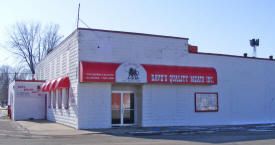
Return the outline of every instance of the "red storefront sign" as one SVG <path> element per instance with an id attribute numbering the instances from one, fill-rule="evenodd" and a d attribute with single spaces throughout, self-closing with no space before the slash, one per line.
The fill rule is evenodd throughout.
<path id="1" fill-rule="evenodd" d="M 148 83 L 159 83 L 180 84 L 217 84 L 217 74 L 215 69 L 214 68 L 200 67 L 172 66 L 154 65 L 143 65 L 145 69 L 147 72 L 147 79 Z"/>
<path id="2" fill-rule="evenodd" d="M 217 84 L 217 73 L 214 68 L 204 67 L 197 67 L 175 66 L 155 65 L 141 64 L 143 65 L 135 64 L 129 64 L 109 63 L 87 62 L 80 62 L 80 82 L 107 82 L 130 83 L 153 83 L 176 84 L 201 84 L 210 85 Z"/>
<path id="3" fill-rule="evenodd" d="M 90 62 L 80 62 L 80 82 L 115 82 L 115 74 L 116 70 L 120 64 L 116 63 L 108 63 Z"/>

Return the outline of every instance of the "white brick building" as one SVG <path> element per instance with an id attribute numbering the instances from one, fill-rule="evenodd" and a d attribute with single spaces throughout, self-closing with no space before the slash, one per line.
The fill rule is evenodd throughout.
<path id="1" fill-rule="evenodd" d="M 107 128 L 114 126 L 132 125 L 145 127 L 150 126 L 176 126 L 199 125 L 219 125 L 265 123 L 275 123 L 275 79 L 273 75 L 275 71 L 275 60 L 237 56 L 223 55 L 196 52 L 192 48 L 188 49 L 188 39 L 184 38 L 103 30 L 79 28 L 69 36 L 42 61 L 36 66 L 36 79 L 47 81 L 43 87 L 44 91 L 48 91 L 47 119 L 71 126 L 78 129 Z M 69 83 L 63 83 L 66 78 Z"/>
<path id="2" fill-rule="evenodd" d="M 15 80 L 9 84 L 9 96 L 8 103 L 10 111 L 10 115 L 11 119 L 16 120 L 38 119 L 43 119 L 46 117 L 45 104 L 45 93 L 44 93 L 40 91 L 41 87 L 41 86 L 44 82 L 45 81 L 35 80 Z"/>

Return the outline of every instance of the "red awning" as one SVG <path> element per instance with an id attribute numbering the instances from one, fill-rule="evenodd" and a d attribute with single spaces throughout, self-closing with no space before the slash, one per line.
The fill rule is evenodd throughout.
<path id="1" fill-rule="evenodd" d="M 56 80 L 52 80 L 49 88 L 49 92 L 50 91 L 58 89 L 56 87 L 57 80 L 55 79 Z"/>
<path id="2" fill-rule="evenodd" d="M 42 87 L 42 92 L 47 92 L 52 91 L 58 89 L 65 88 L 69 88 L 70 84 L 69 77 L 61 77 L 63 78 L 59 78 L 43 84 Z"/>
<path id="3" fill-rule="evenodd" d="M 56 78 L 56 83 L 54 87 L 54 89 L 59 89 L 58 85 L 59 86 L 60 85 L 62 78 L 58 78 L 57 80 Z"/>
<path id="4" fill-rule="evenodd" d="M 49 92 L 51 90 L 49 89 L 51 85 L 51 82 L 46 82 L 48 83 L 44 83 L 42 86 L 42 90 L 41 88 L 42 92 Z"/>
<path id="5" fill-rule="evenodd" d="M 57 89 L 64 88 L 69 88 L 70 84 L 69 77 L 62 77 L 64 78 L 60 78 L 57 80 L 56 87 Z"/>
<path id="6" fill-rule="evenodd" d="M 46 87 L 47 83 L 43 83 L 41 89 L 42 92 L 46 92 L 45 89 L 46 91 Z"/>

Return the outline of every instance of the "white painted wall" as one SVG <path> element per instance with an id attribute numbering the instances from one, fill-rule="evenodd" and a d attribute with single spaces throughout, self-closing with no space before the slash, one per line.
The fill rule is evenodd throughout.
<path id="1" fill-rule="evenodd" d="M 143 126 L 148 126 L 195 125 L 217 125 L 240 124 L 269 123 L 275 123 L 275 108 L 274 104 L 275 92 L 275 79 L 272 74 L 275 74 L 275 62 L 267 60 L 257 60 L 253 59 L 219 56 L 196 54 L 189 54 L 187 58 L 183 60 L 185 65 L 202 66 L 210 66 L 216 68 L 218 76 L 218 85 L 209 86 L 177 85 L 143 85 Z M 217 112 L 199 113 L 194 111 L 194 92 L 219 92 L 219 111 Z"/>
<path id="2" fill-rule="evenodd" d="M 12 83 L 11 83 L 9 89 L 10 87 L 10 96 L 9 100 L 14 100 L 10 102 L 12 107 L 12 119 L 15 120 L 24 120 L 32 118 L 35 119 L 44 119 L 45 111 L 45 103 L 44 99 L 45 99 L 43 95 L 44 93 L 40 91 L 37 87 L 42 85 L 43 82 L 24 82 L 16 81 Z"/>
<path id="3" fill-rule="evenodd" d="M 47 55 L 36 67 L 36 78 L 41 80 L 45 80 L 48 82 L 61 77 L 69 76 L 70 82 L 70 96 L 69 109 L 67 109 L 63 106 L 60 110 L 57 106 L 57 108 L 48 108 L 47 113 L 47 119 L 52 121 L 57 122 L 76 128 L 78 128 L 78 121 L 77 117 L 78 111 L 77 103 L 78 75 L 78 38 L 78 34 L 75 30 L 71 35 L 67 37 L 64 41 Z"/>
<path id="4" fill-rule="evenodd" d="M 94 31 L 84 30 L 80 30 L 79 35 L 79 60 L 82 61 L 108 62 L 131 63 L 148 64 L 152 63 L 167 64 L 174 64 L 178 61 L 176 58 L 184 57 L 188 54 L 187 49 L 188 45 L 188 41 L 183 39 L 179 39 L 167 38 L 136 35 L 118 33 L 106 32 Z M 172 61 L 166 61 L 170 59 Z"/>
<path id="5" fill-rule="evenodd" d="M 80 83 L 79 86 L 78 94 L 79 98 L 78 102 L 79 108 L 79 113 L 78 117 L 79 123 L 79 129 L 83 129 L 102 128 L 110 128 L 111 126 L 111 84 L 109 83 Z"/>

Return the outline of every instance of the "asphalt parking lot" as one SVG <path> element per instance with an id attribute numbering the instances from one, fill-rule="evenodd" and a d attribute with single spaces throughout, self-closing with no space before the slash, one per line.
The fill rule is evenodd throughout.
<path id="1" fill-rule="evenodd" d="M 186 144 L 190 145 L 211 144 L 226 144 L 230 145 L 241 144 L 250 144 L 255 145 L 264 144 L 268 144 L 272 145 L 275 144 L 275 131 L 273 130 L 274 126 L 266 126 L 258 130 L 253 130 L 251 129 L 247 131 L 241 130 L 220 131 L 216 132 L 212 131 L 196 132 L 183 132 L 173 133 L 169 132 L 160 134 L 135 135 L 127 134 L 122 134 L 116 133 L 115 128 L 113 133 L 103 132 L 101 134 L 99 129 L 96 131 L 100 133 L 86 133 L 66 135 L 54 135 L 48 134 L 46 135 L 33 133 L 16 122 L 5 119 L 0 119 L 0 144 L 11 145 L 32 145 L 36 144 L 43 145 L 60 145 L 64 144 L 69 145 L 86 145 L 90 144 L 103 145 L 148 145 L 181 145 Z M 70 131 L 69 129 L 66 131 Z"/>

